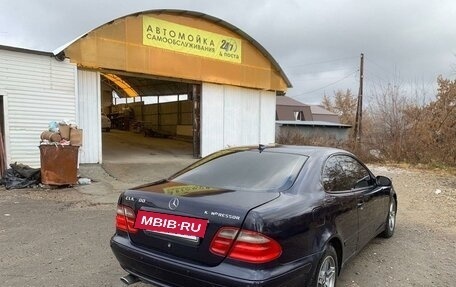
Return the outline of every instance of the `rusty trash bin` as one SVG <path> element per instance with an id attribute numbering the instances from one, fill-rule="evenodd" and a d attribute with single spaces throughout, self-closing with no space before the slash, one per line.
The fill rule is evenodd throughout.
<path id="1" fill-rule="evenodd" d="M 41 179 L 42 184 L 55 185 L 71 185 L 77 183 L 77 174 L 78 152 L 79 146 L 61 145 L 40 145 Z"/>

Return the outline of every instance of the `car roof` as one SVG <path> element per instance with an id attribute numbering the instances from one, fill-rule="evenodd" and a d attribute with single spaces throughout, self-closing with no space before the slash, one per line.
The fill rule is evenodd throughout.
<path id="1" fill-rule="evenodd" d="M 326 158 L 333 154 L 340 153 L 352 155 L 353 154 L 345 150 L 336 148 L 319 146 L 310 146 L 288 145 L 270 145 L 266 146 L 253 146 L 235 147 L 227 149 L 226 151 L 247 151 L 245 150 L 253 151 L 261 149 L 266 152 L 281 153 L 295 154 L 309 157 L 310 158 Z"/>
<path id="2" fill-rule="evenodd" d="M 320 160 L 324 160 L 330 156 L 334 154 L 344 154 L 349 155 L 355 157 L 351 152 L 341 149 L 329 147 L 317 146 L 284 145 L 278 144 L 271 145 L 245 146 L 232 147 L 218 151 L 212 154 L 207 156 L 206 158 L 215 158 L 227 154 L 241 152 L 259 152 L 275 153 L 288 154 L 293 154 L 307 157 L 310 159 L 319 161 Z"/>
<path id="3" fill-rule="evenodd" d="M 346 151 L 341 149 L 329 147 L 315 146 L 306 146 L 284 145 L 279 145 L 271 148 L 268 148 L 267 146 L 266 150 L 270 150 L 275 152 L 284 153 L 291 153 L 309 156 L 323 155 L 327 155 L 335 153 L 349 153 Z"/>

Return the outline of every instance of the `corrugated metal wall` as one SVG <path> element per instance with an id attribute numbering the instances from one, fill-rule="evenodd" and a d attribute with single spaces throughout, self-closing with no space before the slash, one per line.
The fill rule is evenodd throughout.
<path id="1" fill-rule="evenodd" d="M 246 145 L 269 144 L 275 142 L 275 109 L 276 97 L 274 92 L 257 90 L 231 86 L 203 83 L 202 90 L 201 141 L 201 150 L 202 156 L 204 156 L 221 149 L 234 146 Z"/>
<path id="2" fill-rule="evenodd" d="M 14 162 L 22 163 L 35 167 L 40 167 L 40 160 L 39 145 L 41 132 L 46 130 L 50 121 L 71 120 L 75 120 L 76 116 L 75 84 L 76 74 L 76 66 L 68 61 L 59 62 L 52 57 L 40 55 L 10 51 L 0 49 L 0 89 L 6 94 L 7 100 L 6 112 L 8 116 L 5 127 L 8 164 Z"/>
<path id="3" fill-rule="evenodd" d="M 99 72 L 83 70 L 78 70 L 78 104 L 77 121 L 81 129 L 83 129 L 83 144 L 80 149 L 79 158 L 79 163 L 102 163 L 101 131 L 101 101 L 100 76 Z"/>

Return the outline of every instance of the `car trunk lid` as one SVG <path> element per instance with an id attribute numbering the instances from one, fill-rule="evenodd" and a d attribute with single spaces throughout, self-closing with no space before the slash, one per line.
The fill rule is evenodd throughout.
<path id="1" fill-rule="evenodd" d="M 154 184 L 142 186 L 127 191 L 122 195 L 121 203 L 130 206 L 137 213 L 136 225 L 140 230 L 134 234 L 130 234 L 131 243 L 146 249 L 162 252 L 172 256 L 186 259 L 190 261 L 197 261 L 207 265 L 214 266 L 221 262 L 223 257 L 210 253 L 210 244 L 215 234 L 221 227 L 228 226 L 241 228 L 243 221 L 250 210 L 274 199 L 279 196 L 279 192 L 228 190 L 169 181 L 162 181 Z M 172 235 L 164 233 L 166 230 L 178 233 Z M 169 224 L 172 228 L 157 230 Z M 198 231 L 198 234 L 186 231 Z M 185 225 L 183 231 L 178 229 Z M 149 230 L 148 226 L 155 231 Z"/>

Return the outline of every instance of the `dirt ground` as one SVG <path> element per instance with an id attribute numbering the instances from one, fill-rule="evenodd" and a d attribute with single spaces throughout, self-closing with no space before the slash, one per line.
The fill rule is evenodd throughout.
<path id="1" fill-rule="evenodd" d="M 376 175 L 385 175 L 392 178 L 398 197 L 397 227 L 394 236 L 389 239 L 376 238 L 359 253 L 357 257 L 350 261 L 341 274 L 338 286 L 456 286 L 456 274 L 453 269 L 456 262 L 456 177 L 429 171 L 411 170 L 396 168 L 388 168 L 376 166 L 371 168 Z"/>
<path id="2" fill-rule="evenodd" d="M 111 179 L 111 183 L 98 182 L 88 187 L 51 190 L 39 189 L 6 191 L 0 188 L 0 286 L 22 287 L 27 286 L 122 286 L 118 278 L 125 274 L 113 256 L 109 247 L 109 239 L 114 229 L 115 199 L 124 186 L 128 184 Z M 382 174 L 392 178 L 398 195 L 397 227 L 395 235 L 390 239 L 376 238 L 346 265 L 339 278 L 338 286 L 456 286 L 456 276 L 454 270 L 456 259 L 456 177 L 428 171 L 407 170 L 398 168 L 374 166 L 372 170 L 378 175 Z M 136 284 L 142 287 L 149 286 L 144 284 Z M 89 169 L 89 173 L 94 175 L 94 171 Z M 112 189 L 110 193 L 102 189 Z M 110 176 L 103 174 L 106 179 Z"/>

